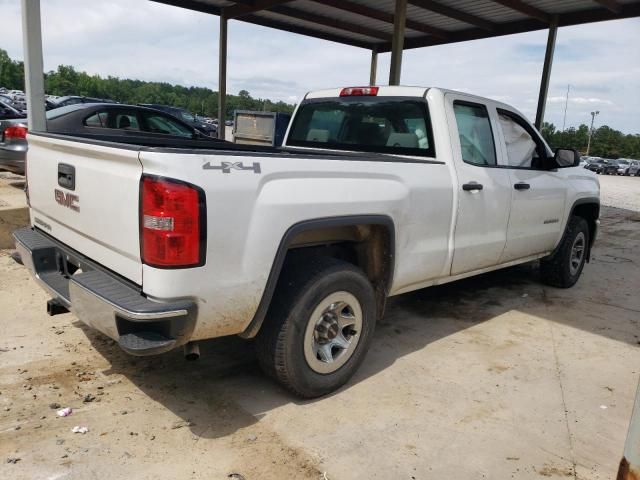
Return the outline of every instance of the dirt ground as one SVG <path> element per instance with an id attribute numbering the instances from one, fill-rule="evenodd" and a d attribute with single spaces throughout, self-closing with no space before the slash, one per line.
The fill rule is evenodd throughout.
<path id="1" fill-rule="evenodd" d="M 24 268 L 13 261 L 8 250 L 0 251 L 0 479 L 247 479 L 525 479 L 544 478 L 613 479 L 622 451 L 640 367 L 640 213 L 604 207 L 601 236 L 579 284 L 568 291 L 544 287 L 537 280 L 536 266 L 527 265 L 393 298 L 377 330 L 372 349 L 359 373 L 347 386 L 329 397 L 312 401 L 299 401 L 260 374 L 250 344 L 231 337 L 203 343 L 201 360 L 187 363 L 178 350 L 152 359 L 126 356 L 111 340 L 84 327 L 71 313 L 48 318 L 44 310 L 47 297 Z M 68 418 L 55 415 L 60 406 L 73 408 Z M 88 433 L 72 433 L 73 426 L 87 426 Z"/>

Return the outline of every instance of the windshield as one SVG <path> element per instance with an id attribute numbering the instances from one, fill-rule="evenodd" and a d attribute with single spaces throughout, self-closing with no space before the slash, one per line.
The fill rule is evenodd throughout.
<path id="1" fill-rule="evenodd" d="M 629 165 L 629 162 L 626 160 L 617 160 L 618 165 Z"/>
<path id="2" fill-rule="evenodd" d="M 310 100 L 301 104 L 294 119 L 286 145 L 329 149 L 402 154 L 406 155 L 435 156 L 432 131 L 426 103 L 415 99 L 380 97 L 345 97 L 328 99 Z"/>

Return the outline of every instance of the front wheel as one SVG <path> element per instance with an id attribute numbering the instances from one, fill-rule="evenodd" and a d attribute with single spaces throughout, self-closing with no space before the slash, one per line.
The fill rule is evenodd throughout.
<path id="1" fill-rule="evenodd" d="M 543 282 L 554 287 L 565 288 L 572 287 L 578 280 L 581 274 L 585 264 L 589 249 L 589 229 L 587 223 L 584 218 L 576 216 L 572 216 L 569 220 L 565 233 L 560 244 L 556 250 L 552 255 L 541 260 L 540 265 L 541 277 Z"/>
<path id="2" fill-rule="evenodd" d="M 275 296 L 264 323 L 256 339 L 257 355 L 263 370 L 296 395 L 305 398 L 312 398 L 328 394 L 346 383 L 362 363 L 371 342 L 376 320 L 376 303 L 374 289 L 363 272 L 351 264 L 331 258 L 320 257 L 304 262 L 296 262 L 288 265 L 278 285 Z"/>

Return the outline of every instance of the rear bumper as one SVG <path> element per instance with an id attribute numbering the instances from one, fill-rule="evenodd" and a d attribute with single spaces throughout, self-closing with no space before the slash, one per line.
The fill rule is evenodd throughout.
<path id="1" fill-rule="evenodd" d="M 196 306 L 194 302 L 187 300 L 165 302 L 153 301 L 145 297 L 138 287 L 106 270 L 80 254 L 33 228 L 24 228 L 14 232 L 14 238 L 23 263 L 31 272 L 40 285 L 49 292 L 54 300 L 71 311 L 84 323 L 117 341 L 123 350 L 133 355 L 151 355 L 165 352 L 188 342 L 196 322 Z"/>

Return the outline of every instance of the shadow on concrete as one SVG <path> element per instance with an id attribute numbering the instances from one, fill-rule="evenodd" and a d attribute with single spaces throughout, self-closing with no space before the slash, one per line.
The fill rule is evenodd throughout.
<path id="1" fill-rule="evenodd" d="M 371 349 L 364 363 L 354 377 L 341 391 L 345 390 L 392 365 L 397 359 L 424 348 L 433 342 L 514 310 L 539 318 L 561 323 L 618 341 L 635 345 L 639 344 L 640 297 L 635 286 L 640 285 L 638 263 L 640 256 L 640 217 L 637 213 L 607 208 L 607 217 L 603 224 L 602 239 L 593 253 L 593 259 L 575 288 L 565 290 L 546 287 L 540 283 L 537 264 L 527 264 L 401 295 L 390 299 L 384 318 L 379 322 Z M 186 362 L 179 350 L 159 356 L 144 358 L 131 357 L 121 351 L 115 342 L 77 322 L 93 345 L 112 365 L 103 374 L 124 374 L 144 393 L 182 418 L 195 424 L 190 427 L 195 435 L 208 438 L 225 436 L 258 421 L 264 412 L 291 402 L 301 404 L 322 400 L 302 401 L 294 397 L 262 374 L 256 362 L 252 344 L 233 336 L 201 342 L 201 359 L 195 362 Z"/>

